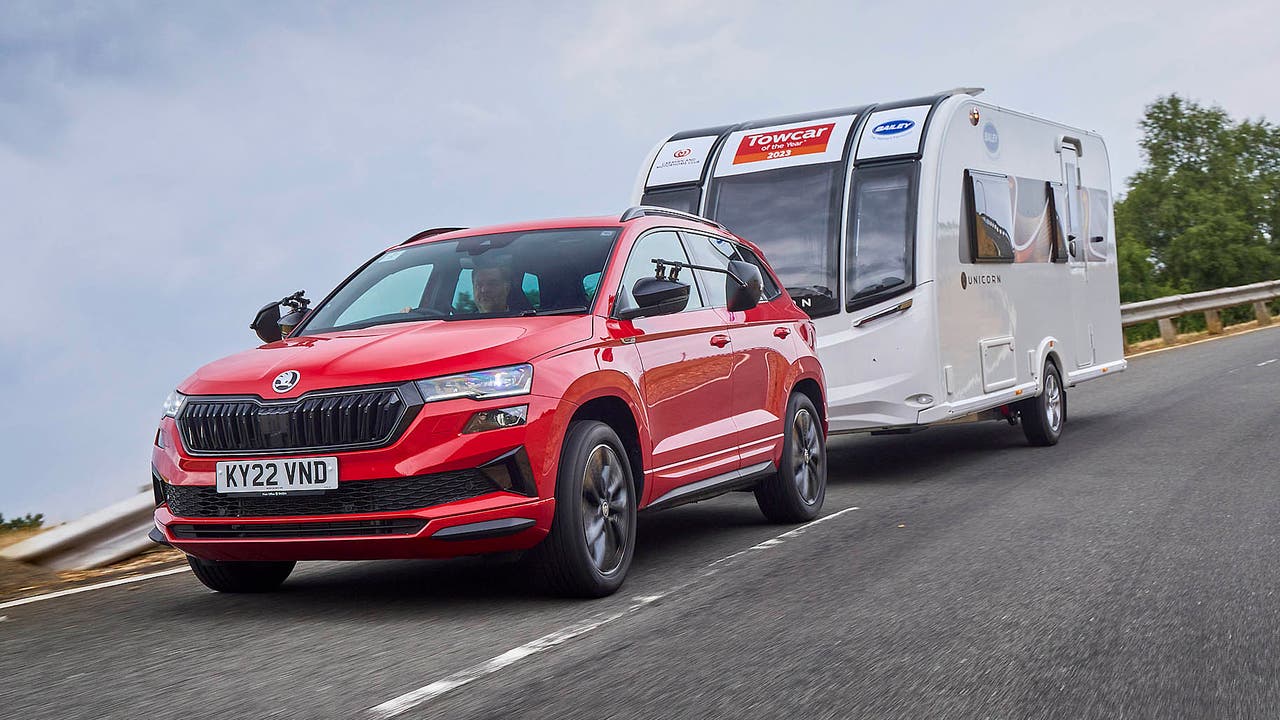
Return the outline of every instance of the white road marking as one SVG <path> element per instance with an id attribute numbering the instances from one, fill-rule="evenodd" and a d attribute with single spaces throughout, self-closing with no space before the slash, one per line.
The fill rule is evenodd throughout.
<path id="1" fill-rule="evenodd" d="M 633 597 L 631 605 L 624 609 L 600 615 L 560 629 L 525 644 L 380 704 L 368 710 L 369 717 L 388 720 L 458 688 L 497 672 L 519 661 L 564 643 L 638 611 L 663 598 L 685 589 L 699 580 L 704 579 L 717 573 L 720 565 L 753 551 L 775 547 L 817 525 L 860 508 L 850 507 L 812 521 L 742 551 L 737 552 L 710 563 L 705 571 L 694 579 L 656 595 Z"/>
<path id="2" fill-rule="evenodd" d="M 1280 361 L 1280 358 L 1275 358 L 1259 363 L 1257 363 L 1257 367 L 1261 367 L 1266 365 Z"/>
<path id="3" fill-rule="evenodd" d="M 190 571 L 189 567 L 186 566 L 142 575 L 128 577 L 101 583 L 43 594 L 0 603 L 0 609 L 15 607 L 32 603 L 116 586 L 134 583 L 156 578 Z"/>

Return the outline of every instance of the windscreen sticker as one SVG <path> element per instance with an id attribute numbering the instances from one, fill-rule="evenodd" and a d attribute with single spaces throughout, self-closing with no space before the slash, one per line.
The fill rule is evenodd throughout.
<path id="1" fill-rule="evenodd" d="M 856 160 L 919 153 L 925 122 L 931 106 L 926 105 L 878 111 L 870 115 L 861 133 L 856 154 Z"/>
<path id="2" fill-rule="evenodd" d="M 718 136 L 707 136 L 670 141 L 664 144 L 655 158 L 646 183 L 647 188 L 676 184 L 696 182 L 701 180 L 703 169 Z"/>
<path id="3" fill-rule="evenodd" d="M 781 167 L 822 163 L 840 160 L 855 116 L 844 116 L 771 127 L 737 131 L 729 136 L 720 155 L 715 174 L 721 176 L 749 173 Z"/>

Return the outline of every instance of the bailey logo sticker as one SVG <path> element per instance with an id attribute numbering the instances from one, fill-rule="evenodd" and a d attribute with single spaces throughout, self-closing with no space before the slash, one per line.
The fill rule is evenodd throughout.
<path id="1" fill-rule="evenodd" d="M 300 378 L 300 373 L 295 370 L 288 370 L 277 375 L 272 382 L 272 389 L 277 393 L 285 393 L 295 387 Z"/>
<path id="2" fill-rule="evenodd" d="M 875 126 L 871 131 L 874 137 L 886 138 L 896 136 L 909 131 L 915 127 L 916 123 L 908 119 L 898 119 L 881 123 Z"/>

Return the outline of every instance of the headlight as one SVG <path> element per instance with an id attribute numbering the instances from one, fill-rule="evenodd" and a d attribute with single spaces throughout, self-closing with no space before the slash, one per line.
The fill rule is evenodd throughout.
<path id="1" fill-rule="evenodd" d="M 164 416 L 171 417 L 175 417 L 179 413 L 187 398 L 188 397 L 180 393 L 175 390 L 168 395 L 164 402 L 163 410 Z"/>
<path id="2" fill-rule="evenodd" d="M 416 385 L 421 393 L 425 402 L 430 402 L 457 398 L 488 399 L 528 394 L 531 388 L 533 369 L 531 365 L 524 364 L 417 381 Z"/>

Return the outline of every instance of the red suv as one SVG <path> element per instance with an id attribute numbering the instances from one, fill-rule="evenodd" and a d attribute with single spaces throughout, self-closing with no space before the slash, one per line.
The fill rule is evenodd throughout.
<path id="1" fill-rule="evenodd" d="M 752 487 L 763 513 L 777 522 L 800 522 L 817 516 L 825 495 L 824 375 L 814 353 L 814 327 L 781 287 L 757 248 L 702 218 L 657 208 L 633 208 L 621 216 L 426 231 L 372 258 L 313 309 L 300 294 L 261 310 L 253 326 L 267 344 L 205 365 L 180 385 L 167 402 L 153 451 L 156 541 L 184 550 L 197 577 L 214 591 L 260 592 L 280 586 L 299 560 L 445 557 L 526 549 L 554 590 L 580 596 L 605 596 L 620 587 L 633 556 L 637 510 L 666 508 Z"/>

